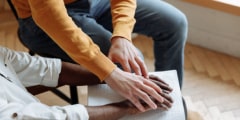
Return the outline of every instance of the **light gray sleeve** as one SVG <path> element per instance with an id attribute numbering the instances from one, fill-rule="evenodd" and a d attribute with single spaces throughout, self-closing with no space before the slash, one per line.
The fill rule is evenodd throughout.
<path id="1" fill-rule="evenodd" d="M 40 103 L 31 103 L 26 106 L 23 106 L 23 109 L 13 114 L 16 119 L 19 120 L 38 120 L 36 119 L 43 120 L 43 119 L 46 120 L 88 120 L 89 118 L 88 112 L 84 106 L 79 104 L 73 105 L 63 106 L 65 107 L 54 106 L 50 107 Z"/>
<path id="2" fill-rule="evenodd" d="M 0 94 L 0 120 L 88 120 L 89 116 L 87 110 L 84 106 L 79 104 L 63 106 L 48 106 L 44 104 L 41 103 L 26 91 L 20 87 L 17 87 L 15 83 L 14 85 L 13 83 L 6 80 L 0 79 L 0 89 L 1 87 Z"/>
<path id="3" fill-rule="evenodd" d="M 12 67 L 15 71 L 20 80 L 25 87 L 37 85 L 42 85 L 46 86 L 53 87 L 57 86 L 58 82 L 59 75 L 61 70 L 61 62 L 59 59 L 45 58 L 38 56 L 31 56 L 27 53 L 23 52 L 18 52 L 5 48 L 1 48 L 2 51 L 3 49 L 5 56 L 5 61 L 8 61 L 11 65 Z"/>

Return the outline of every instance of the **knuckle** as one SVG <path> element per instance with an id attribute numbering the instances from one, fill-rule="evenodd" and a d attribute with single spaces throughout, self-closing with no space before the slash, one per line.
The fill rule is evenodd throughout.
<path id="1" fill-rule="evenodd" d="M 133 99 L 130 99 L 131 102 L 136 105 L 137 104 L 139 103 L 138 99 L 137 99 L 133 97 L 131 98 Z"/>
<path id="2" fill-rule="evenodd" d="M 136 63 L 133 67 L 133 69 L 135 69 L 139 70 L 140 68 Z"/>
<path id="3" fill-rule="evenodd" d="M 126 94 L 126 95 L 128 99 L 133 99 L 134 97 L 133 92 L 129 90 Z"/>
<path id="4" fill-rule="evenodd" d="M 149 100 L 150 99 L 148 95 L 146 94 L 144 94 L 141 96 L 143 100 Z"/>
<path id="5" fill-rule="evenodd" d="M 143 87 L 143 82 L 141 81 L 137 81 L 136 80 L 135 85 L 140 88 Z"/>
<path id="6" fill-rule="evenodd" d="M 128 63 L 126 59 L 121 57 L 120 59 L 119 57 L 119 61 L 124 62 L 122 63 L 127 64 Z"/>

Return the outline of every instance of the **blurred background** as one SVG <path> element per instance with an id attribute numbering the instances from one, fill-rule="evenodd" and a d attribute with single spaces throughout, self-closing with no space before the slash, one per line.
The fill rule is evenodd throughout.
<path id="1" fill-rule="evenodd" d="M 240 58 L 240 0 L 165 0 L 172 4 L 184 12 L 188 18 L 189 26 L 189 30 L 188 41 L 185 50 L 185 73 L 182 93 L 186 101 L 189 112 L 189 116 L 188 120 L 240 120 Z M 8 47 L 15 50 L 29 52 L 20 42 L 17 35 L 17 31 L 18 25 L 14 16 L 6 1 L 7 0 L 0 0 L 0 45 Z M 152 42 L 151 38 L 140 35 L 134 34 L 133 42 L 143 53 L 145 57 L 145 61 L 148 67 L 149 71 L 154 71 L 153 65 Z M 36 95 L 41 101 L 49 105 L 66 105 L 67 103 L 50 92 L 45 92 L 40 94 Z M 79 102 L 83 104 L 87 104 L 87 86 L 78 86 Z M 68 95 L 69 93 L 68 87 L 64 86 L 59 88 L 61 90 Z"/>

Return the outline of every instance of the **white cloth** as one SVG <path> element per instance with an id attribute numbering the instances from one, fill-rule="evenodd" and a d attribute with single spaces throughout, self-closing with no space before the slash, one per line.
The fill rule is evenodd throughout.
<path id="1" fill-rule="evenodd" d="M 50 86 L 52 87 L 57 86 L 59 74 L 61 70 L 61 61 L 58 59 L 52 59 L 35 56 L 33 57 L 26 53 L 13 51 L 4 47 L 0 46 L 0 73 L 2 74 L 0 77 L 0 120 L 39 120 L 87 120 L 89 117 L 86 108 L 82 105 L 79 104 L 60 107 L 61 106 L 48 106 L 43 104 L 39 102 L 39 100 L 32 95 L 26 91 L 25 87 L 30 86 L 39 85 Z"/>

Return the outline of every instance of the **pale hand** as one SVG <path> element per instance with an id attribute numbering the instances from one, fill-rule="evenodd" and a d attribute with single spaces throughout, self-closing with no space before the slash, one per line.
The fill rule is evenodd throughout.
<path id="1" fill-rule="evenodd" d="M 105 80 L 106 83 L 114 90 L 124 97 L 129 100 L 141 111 L 145 111 L 145 107 L 142 105 L 140 101 L 142 101 L 147 104 L 150 108 L 155 109 L 157 108 L 157 106 L 154 101 L 154 100 L 150 99 L 153 98 L 159 102 L 162 103 L 164 102 L 164 98 L 161 96 L 162 92 L 161 88 L 150 80 L 141 76 L 126 72 L 123 71 L 118 68 L 116 68 Z"/>
<path id="2" fill-rule="evenodd" d="M 147 68 L 144 62 L 141 58 L 139 52 L 136 48 L 131 42 L 124 38 L 120 37 L 114 37 L 112 40 L 112 44 L 108 55 L 109 59 L 116 63 L 120 63 L 123 68 L 124 71 L 128 72 L 132 72 L 132 69 L 136 75 L 145 76 L 143 77 L 148 78 L 148 73 Z"/>

